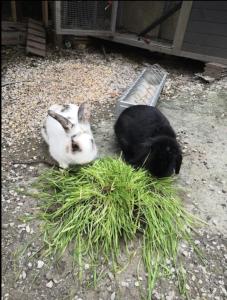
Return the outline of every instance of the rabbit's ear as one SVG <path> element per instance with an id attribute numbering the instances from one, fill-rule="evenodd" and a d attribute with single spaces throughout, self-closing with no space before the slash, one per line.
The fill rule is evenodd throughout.
<path id="1" fill-rule="evenodd" d="M 90 119 L 90 108 L 88 104 L 87 103 L 83 103 L 79 106 L 78 113 L 78 119 L 79 123 L 88 123 Z"/>
<path id="2" fill-rule="evenodd" d="M 72 129 L 74 125 L 67 119 L 61 115 L 51 110 L 48 110 L 48 115 L 52 117 L 60 123 L 66 132 L 68 132 Z"/>
<path id="3" fill-rule="evenodd" d="M 176 163 L 175 172 L 176 174 L 180 174 L 179 173 L 181 167 L 182 159 L 182 155 L 180 154 L 179 153 L 176 159 Z"/>

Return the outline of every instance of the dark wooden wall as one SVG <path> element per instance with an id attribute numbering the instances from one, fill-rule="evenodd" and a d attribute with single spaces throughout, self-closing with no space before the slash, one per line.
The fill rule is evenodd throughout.
<path id="1" fill-rule="evenodd" d="M 227 58 L 227 1 L 194 1 L 192 7 L 191 14 L 188 23 L 182 47 L 182 50 L 212 56 L 218 57 Z"/>

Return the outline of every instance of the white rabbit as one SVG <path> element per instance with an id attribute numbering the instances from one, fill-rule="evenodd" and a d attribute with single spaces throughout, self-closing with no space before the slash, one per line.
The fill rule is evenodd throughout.
<path id="1" fill-rule="evenodd" d="M 64 169 L 69 167 L 69 165 L 82 164 L 88 163 L 95 159 L 97 155 L 97 149 L 91 130 L 89 122 L 90 116 L 90 110 L 87 104 L 85 102 L 79 106 L 75 105 L 76 104 L 60 105 L 56 104 L 51 106 L 48 111 L 48 115 L 45 119 L 41 130 L 43 138 L 49 146 L 50 155 L 57 161 L 60 167 Z"/>

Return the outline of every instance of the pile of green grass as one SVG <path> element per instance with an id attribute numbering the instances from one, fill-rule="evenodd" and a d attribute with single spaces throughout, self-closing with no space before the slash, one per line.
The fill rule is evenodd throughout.
<path id="1" fill-rule="evenodd" d="M 98 159 L 92 164 L 77 170 L 56 171 L 52 169 L 41 175 L 35 185 L 38 190 L 36 195 L 41 201 L 41 208 L 38 216 L 42 221 L 42 227 L 47 254 L 52 255 L 61 255 L 72 242 L 74 243 L 74 255 L 76 263 L 82 268 L 84 261 L 89 262 L 94 268 L 94 274 L 100 262 L 100 257 L 103 257 L 114 266 L 118 266 L 118 259 L 122 242 L 127 246 L 129 242 L 135 239 L 138 234 L 142 237 L 142 252 L 144 265 L 148 276 L 148 298 L 151 299 L 151 294 L 157 279 L 167 259 L 171 259 L 176 264 L 178 246 L 180 241 L 184 240 L 193 245 L 190 230 L 195 226 L 197 222 L 192 215 L 185 211 L 174 187 L 173 178 L 168 178 L 159 180 L 154 178 L 146 171 L 142 169 L 136 170 L 119 159 L 113 158 Z"/>

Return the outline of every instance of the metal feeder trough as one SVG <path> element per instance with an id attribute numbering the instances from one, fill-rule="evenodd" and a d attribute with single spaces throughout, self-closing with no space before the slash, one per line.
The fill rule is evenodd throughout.
<path id="1" fill-rule="evenodd" d="M 156 106 L 159 96 L 163 87 L 167 76 L 167 72 L 161 67 L 157 63 L 148 68 L 145 68 L 130 88 L 126 90 L 123 95 L 119 98 L 117 106 L 116 114 L 117 118 L 123 110 L 130 106 L 142 104 L 152 106 Z"/>

